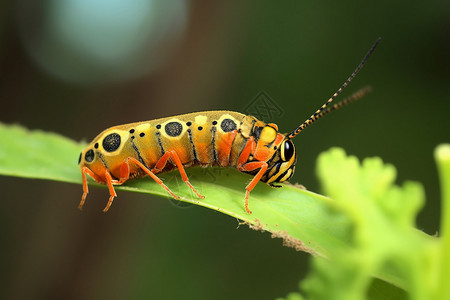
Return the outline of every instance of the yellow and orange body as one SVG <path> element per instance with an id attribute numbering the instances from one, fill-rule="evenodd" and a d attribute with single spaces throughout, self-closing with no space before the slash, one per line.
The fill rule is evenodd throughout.
<path id="1" fill-rule="evenodd" d="M 168 191 L 173 197 L 178 198 L 162 182 L 155 174 L 178 168 L 183 179 L 198 196 L 202 197 L 189 182 L 184 169 L 195 165 L 208 166 L 234 167 L 243 172 L 256 175 L 246 188 L 245 207 L 248 213 L 248 194 L 260 180 L 269 184 L 285 181 L 291 177 L 294 171 L 295 153 L 293 143 L 282 134 L 278 133 L 278 127 L 274 124 L 267 124 L 251 116 L 229 111 L 206 111 L 141 122 L 128 124 L 112 127 L 99 134 L 81 154 L 79 162 L 83 175 L 84 192 L 81 206 L 83 205 L 87 192 L 87 183 L 85 174 L 88 174 L 98 182 L 108 184 L 111 194 L 111 198 L 105 210 L 109 208 L 115 194 L 113 185 L 123 183 L 129 179 L 149 175 Z"/>

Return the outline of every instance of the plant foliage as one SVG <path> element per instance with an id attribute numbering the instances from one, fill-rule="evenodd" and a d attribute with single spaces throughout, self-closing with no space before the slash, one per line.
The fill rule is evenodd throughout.
<path id="1" fill-rule="evenodd" d="M 342 149 L 334 148 L 320 155 L 318 160 L 317 173 L 327 197 L 313 193 L 292 185 L 284 184 L 282 189 L 274 189 L 260 183 L 250 195 L 250 204 L 253 214 L 247 214 L 243 206 L 245 186 L 250 177 L 233 169 L 213 168 L 192 168 L 187 171 L 191 182 L 206 198 L 199 200 L 181 180 L 177 171 L 159 175 L 172 190 L 185 202 L 206 207 L 240 219 L 254 229 L 271 232 L 273 236 L 282 238 L 284 244 L 313 254 L 311 273 L 300 283 L 301 293 L 290 293 L 287 299 L 449 299 L 450 265 L 450 240 L 447 236 L 450 230 L 450 146 L 441 146 L 436 152 L 443 190 L 444 208 L 441 238 L 431 237 L 413 227 L 417 213 L 424 204 L 424 194 L 422 186 L 415 182 L 407 182 L 400 186 L 395 185 L 396 171 L 394 167 L 383 163 L 380 158 L 369 158 L 360 163 L 357 158 L 346 155 Z M 21 126 L 0 124 L 0 175 L 53 180 L 81 184 L 81 176 L 77 163 L 78 155 L 85 145 L 56 134 L 39 131 L 29 131 Z M 157 184 L 147 177 L 130 181 L 115 189 L 146 193 L 168 197 L 167 193 Z M 85 208 L 89 209 L 89 196 Z M 73 199 L 75 207 L 79 199 Z M 99 186 L 91 180 L 89 184 Z M 105 191 L 105 201 L 109 198 Z M 115 201 L 120 201 L 120 193 Z"/>

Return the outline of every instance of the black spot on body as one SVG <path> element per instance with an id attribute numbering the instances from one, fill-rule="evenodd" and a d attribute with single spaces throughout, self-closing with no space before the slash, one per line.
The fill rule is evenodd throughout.
<path id="1" fill-rule="evenodd" d="M 233 120 L 229 119 L 224 119 L 221 123 L 221 129 L 225 132 L 230 132 L 237 129 L 237 125 L 236 124 Z"/>
<path id="2" fill-rule="evenodd" d="M 157 129 L 161 129 L 161 125 L 159 124 L 157 125 L 156 126 Z"/>
<path id="3" fill-rule="evenodd" d="M 187 126 L 191 126 L 192 124 L 190 121 L 186 123 Z"/>
<path id="4" fill-rule="evenodd" d="M 92 162 L 94 160 L 95 154 L 93 150 L 92 149 L 88 150 L 85 154 L 85 160 L 88 162 Z"/>
<path id="5" fill-rule="evenodd" d="M 212 123 L 213 125 L 217 125 L 217 121 L 213 121 Z"/>
<path id="6" fill-rule="evenodd" d="M 182 132 L 183 127 L 181 123 L 177 122 L 170 122 L 165 125 L 165 130 L 166 134 L 172 137 L 174 137 L 179 136 Z"/>
<path id="7" fill-rule="evenodd" d="M 95 143 L 94 148 L 97 149 L 98 149 L 99 145 L 98 143 Z"/>
<path id="8" fill-rule="evenodd" d="M 145 135 L 144 131 L 143 133 L 142 131 L 140 134 L 140 137 L 144 137 Z"/>
<path id="9" fill-rule="evenodd" d="M 108 152 L 112 152 L 116 151 L 119 147 L 121 143 L 121 139 L 120 135 L 116 133 L 113 133 L 108 135 L 103 139 L 103 143 L 102 144 L 104 149 Z"/>
<path id="10" fill-rule="evenodd" d="M 199 126 L 198 129 L 200 131 L 204 128 L 201 126 Z"/>
<path id="11" fill-rule="evenodd" d="M 130 129 L 129 133 L 133 134 L 135 131 L 135 129 Z"/>
<path id="12" fill-rule="evenodd" d="M 132 141 L 134 138 L 135 140 L 135 136 L 131 136 Z"/>

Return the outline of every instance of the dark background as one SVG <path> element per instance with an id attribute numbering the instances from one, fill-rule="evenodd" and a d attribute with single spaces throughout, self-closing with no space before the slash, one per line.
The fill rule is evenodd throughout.
<path id="1" fill-rule="evenodd" d="M 345 96 L 370 83 L 374 91 L 362 100 L 317 122 L 295 139 L 299 161 L 292 181 L 301 183 L 313 191 L 320 192 L 314 169 L 317 154 L 338 145 L 357 157 L 379 156 L 398 168 L 398 181 L 415 180 L 425 184 L 427 202 L 418 219 L 418 227 L 432 235 L 439 230 L 439 187 L 432 151 L 438 143 L 449 142 L 450 76 L 450 1 L 425 1 L 219 1 L 166 2 L 165 6 L 142 0 L 124 1 L 128 6 L 121 7 L 117 1 L 54 1 L 43 1 L 37 4 L 24 0 L 0 2 L 0 122 L 18 123 L 30 128 L 56 132 L 76 140 L 88 141 L 108 126 L 203 110 L 225 109 L 243 111 L 262 90 L 283 112 L 270 115 L 264 121 L 277 123 L 281 131 L 290 131 L 312 114 L 347 78 L 379 35 L 384 39 L 361 73 L 344 92 Z M 107 200 L 107 189 L 92 189 L 84 212 L 76 210 L 82 186 L 46 181 L 1 177 L 0 225 L 3 229 L 0 247 L 0 292 L 10 299 L 120 299 L 126 298 L 185 299 L 271 299 L 295 290 L 308 269 L 308 255 L 281 246 L 281 241 L 238 225 L 237 220 L 200 207 L 181 207 L 168 200 L 122 191 L 107 215 L 100 212 Z"/>

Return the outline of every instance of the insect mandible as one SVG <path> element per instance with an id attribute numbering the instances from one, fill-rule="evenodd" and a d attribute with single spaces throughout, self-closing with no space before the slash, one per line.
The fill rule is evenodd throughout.
<path id="1" fill-rule="evenodd" d="M 295 173 L 296 153 L 292 139 L 313 122 L 330 112 L 359 99 L 369 92 L 369 87 L 364 88 L 338 103 L 328 106 L 351 81 L 365 64 L 381 39 L 378 38 L 356 69 L 338 90 L 312 115 L 293 131 L 287 134 L 280 133 L 276 124 L 263 122 L 252 116 L 230 111 L 206 111 L 111 127 L 98 135 L 80 155 L 79 160 L 83 183 L 83 193 L 79 208 L 83 207 L 88 191 L 86 174 L 92 177 L 96 182 L 106 184 L 110 194 L 109 200 L 103 211 L 108 211 L 116 194 L 113 185 L 121 185 L 130 179 L 148 175 L 173 197 L 179 199 L 155 174 L 178 168 L 183 180 L 199 198 L 205 198 L 189 182 L 185 169 L 194 165 L 208 166 L 235 167 L 240 171 L 254 176 L 245 189 L 245 211 L 251 213 L 248 204 L 249 194 L 260 180 L 273 187 L 279 187 L 274 184 L 288 180 Z"/>

